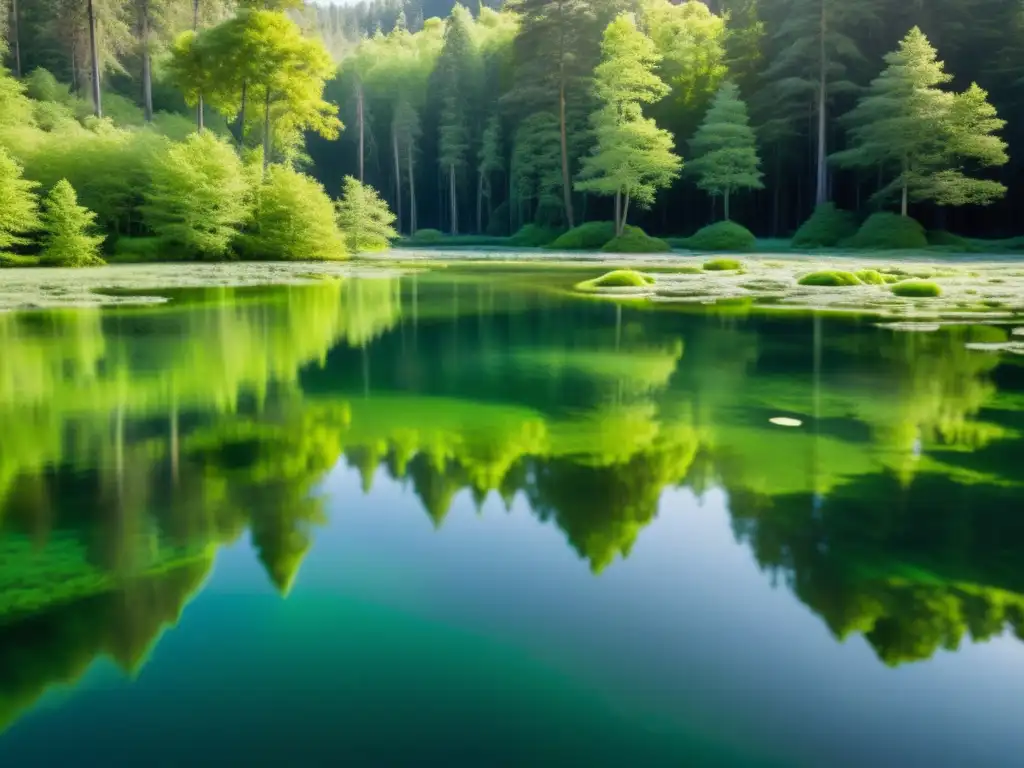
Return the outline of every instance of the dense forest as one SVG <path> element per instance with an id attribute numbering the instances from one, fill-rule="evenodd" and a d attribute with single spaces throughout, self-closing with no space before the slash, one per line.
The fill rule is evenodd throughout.
<path id="1" fill-rule="evenodd" d="M 721 218 L 740 222 L 760 236 L 788 237 L 826 202 L 862 217 L 879 209 L 914 218 L 930 229 L 993 237 L 1015 235 L 1013 211 L 1023 136 L 1014 115 L 1024 73 L 1023 10 L 1017 0 L 931 0 L 925 3 L 823 0 L 510 0 L 467 7 L 439 0 L 376 0 L 346 5 L 301 4 L 301 0 L 85 0 L 1 0 L 6 52 L 0 86 L 0 249 L 30 250 L 51 263 L 87 263 L 112 254 L 128 259 L 183 257 L 329 258 L 386 245 L 394 230 L 509 235 L 530 224 L 554 233 L 589 221 L 608 222 L 622 236 L 628 222 L 660 235 L 687 235 Z"/>

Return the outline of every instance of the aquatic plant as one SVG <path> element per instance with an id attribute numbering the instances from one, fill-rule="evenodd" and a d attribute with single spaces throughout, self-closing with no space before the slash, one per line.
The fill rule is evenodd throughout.
<path id="1" fill-rule="evenodd" d="M 687 247 L 693 250 L 704 251 L 745 251 L 752 250 L 756 243 L 756 239 L 750 231 L 738 223 L 731 221 L 721 221 L 703 228 L 685 241 Z"/>
<path id="2" fill-rule="evenodd" d="M 848 271 L 836 270 L 828 270 L 810 273 L 799 279 L 798 284 L 808 286 L 854 286 L 862 284 L 861 280 L 854 274 Z"/>
<path id="3" fill-rule="evenodd" d="M 869 249 L 923 249 L 929 245 L 923 226 L 914 219 L 889 212 L 877 212 L 868 217 L 854 236 L 842 244 L 845 247 Z"/>
<path id="4" fill-rule="evenodd" d="M 637 288 L 647 287 L 654 284 L 655 280 L 651 277 L 635 270 L 624 269 L 611 271 L 597 278 L 577 283 L 574 289 L 582 291 L 590 291 L 601 288 L 618 288 L 622 287 Z"/>
<path id="5" fill-rule="evenodd" d="M 897 296 L 906 297 L 936 297 L 940 296 L 942 292 L 940 286 L 934 282 L 923 280 L 906 280 L 892 285 L 890 290 Z"/>
<path id="6" fill-rule="evenodd" d="M 739 260 L 727 258 L 719 258 L 708 261 L 703 264 L 703 270 L 708 271 L 734 271 L 742 268 L 742 264 Z"/>
<path id="7" fill-rule="evenodd" d="M 800 227 L 794 235 L 791 242 L 792 248 L 834 247 L 856 234 L 858 228 L 856 217 L 853 213 L 837 208 L 834 203 L 829 202 L 818 205 L 812 214 Z"/>
<path id="8" fill-rule="evenodd" d="M 887 283 L 887 276 L 874 269 L 863 269 L 854 273 L 858 280 L 862 283 L 870 285 L 882 285 Z M 899 278 L 893 276 L 893 283 Z"/>

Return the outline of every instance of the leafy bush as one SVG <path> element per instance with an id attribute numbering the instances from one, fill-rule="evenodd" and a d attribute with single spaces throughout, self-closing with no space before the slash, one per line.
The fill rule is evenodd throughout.
<path id="1" fill-rule="evenodd" d="M 729 271 L 740 270 L 742 266 L 741 262 L 735 259 L 723 258 L 719 258 L 708 261 L 703 264 L 703 270 L 710 271 Z"/>
<path id="2" fill-rule="evenodd" d="M 546 247 L 557 250 L 595 250 L 600 249 L 616 237 L 615 226 L 614 222 L 600 222 L 586 222 L 562 234 Z"/>
<path id="3" fill-rule="evenodd" d="M 886 276 L 876 270 L 868 269 L 864 269 L 854 273 L 856 276 L 862 283 L 870 285 L 881 285 L 886 283 Z"/>
<path id="4" fill-rule="evenodd" d="M 913 219 L 889 212 L 878 212 L 871 215 L 861 226 L 855 235 L 842 245 L 854 248 L 875 249 L 914 249 L 927 247 L 928 241 L 923 226 Z"/>
<path id="5" fill-rule="evenodd" d="M 251 212 L 251 190 L 242 162 L 233 148 L 210 132 L 192 133 L 184 143 L 168 143 L 163 152 L 157 154 L 152 162 L 151 183 L 145 194 L 146 203 L 142 207 L 144 221 L 151 231 L 173 246 L 178 246 L 193 255 L 222 259 Z"/>
<path id="6" fill-rule="evenodd" d="M 582 291 L 591 291 L 601 288 L 628 287 L 645 287 L 654 284 L 655 280 L 651 277 L 635 270 L 615 270 L 597 278 L 576 284 L 575 289 Z"/>
<path id="7" fill-rule="evenodd" d="M 895 295 L 903 297 L 937 297 L 941 295 L 941 289 L 939 285 L 933 282 L 924 280 L 909 280 L 893 284 L 890 289 Z"/>
<path id="8" fill-rule="evenodd" d="M 41 67 L 33 70 L 24 80 L 25 93 L 29 98 L 41 102 L 49 102 L 61 104 L 68 104 L 73 98 L 68 86 L 59 82 L 55 76 L 47 69 Z"/>
<path id="9" fill-rule="evenodd" d="M 752 233 L 741 225 L 731 221 L 721 221 L 703 228 L 686 240 L 686 247 L 700 251 L 745 251 L 752 250 L 756 243 L 756 239 Z"/>
<path id="10" fill-rule="evenodd" d="M 178 247 L 161 237 L 119 237 L 112 244 L 113 254 L 106 260 L 110 263 L 151 263 L 163 261 L 174 261 L 184 259 L 192 255 L 184 252 Z"/>
<path id="11" fill-rule="evenodd" d="M 949 232 L 944 230 L 929 230 L 926 235 L 929 246 L 936 246 L 963 253 L 969 253 L 978 251 L 979 249 L 973 242 L 966 238 Z"/>
<path id="12" fill-rule="evenodd" d="M 347 246 L 352 253 L 387 250 L 398 235 L 393 225 L 396 218 L 386 203 L 372 186 L 364 184 L 352 176 L 346 176 L 343 183 L 343 196 L 336 204 L 338 224 L 345 236 Z"/>
<path id="13" fill-rule="evenodd" d="M 792 248 L 833 247 L 854 236 L 858 228 L 856 218 L 853 213 L 838 208 L 831 202 L 819 205 L 808 219 L 799 228 L 792 239 Z"/>
<path id="14" fill-rule="evenodd" d="M 622 234 L 604 245 L 602 251 L 612 253 L 654 253 L 671 251 L 669 244 L 663 240 L 649 236 L 641 228 L 627 226 Z"/>
<path id="15" fill-rule="evenodd" d="M 0 252 L 0 268 L 13 268 L 38 266 L 40 261 L 38 256 L 27 256 Z"/>
<path id="16" fill-rule="evenodd" d="M 434 244 L 442 242 L 445 238 L 444 234 L 438 230 L 429 228 L 424 228 L 416 231 L 408 240 L 409 243 L 416 244 Z"/>
<path id="17" fill-rule="evenodd" d="M 554 241 L 560 234 L 559 230 L 545 227 L 537 224 L 527 224 L 519 229 L 510 239 L 509 244 L 518 247 L 542 247 Z"/>
<path id="18" fill-rule="evenodd" d="M 853 286 L 862 284 L 860 279 L 854 274 L 848 271 L 836 270 L 830 270 L 810 273 L 799 279 L 798 284 L 806 286 Z"/>
<path id="19" fill-rule="evenodd" d="M 257 202 L 253 223 L 253 231 L 241 239 L 243 253 L 254 258 L 277 260 L 323 260 L 340 259 L 347 256 L 342 234 L 336 224 L 334 206 L 323 187 L 313 179 L 286 166 L 274 165 L 269 168 L 257 194 Z"/>
<path id="20" fill-rule="evenodd" d="M 42 219 L 43 227 L 43 248 L 40 255 L 40 263 L 53 266 L 78 267 L 101 265 L 105 263 L 99 254 L 99 249 L 106 236 L 91 234 L 96 217 L 94 213 L 79 205 L 74 188 L 63 178 L 53 188 L 44 202 Z"/>

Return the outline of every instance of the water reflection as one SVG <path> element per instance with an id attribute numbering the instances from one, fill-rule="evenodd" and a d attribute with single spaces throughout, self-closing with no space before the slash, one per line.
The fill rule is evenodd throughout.
<path id="1" fill-rule="evenodd" d="M 55 683 L 74 681 L 99 654 L 111 657 L 127 672 L 138 670 L 162 631 L 203 584 L 219 547 L 247 533 L 272 585 L 286 596 L 330 509 L 343 515 L 344 499 L 327 499 L 318 484 L 340 460 L 359 470 L 365 494 L 383 477 L 411 487 L 439 534 L 456 495 L 468 491 L 479 508 L 492 492 L 506 503 L 522 496 L 540 524 L 556 525 L 584 565 L 597 575 L 625 556 L 656 516 L 665 489 L 726 490 L 734 531 L 769 577 L 783 582 L 841 638 L 861 633 L 885 664 L 898 665 L 1010 630 L 1024 638 L 1024 576 L 1018 555 L 1024 545 L 1024 487 L 1016 458 L 1024 421 L 1022 369 L 995 356 L 966 350 L 966 342 L 1005 338 L 1002 328 L 963 326 L 932 334 L 900 334 L 851 320 L 623 309 L 479 281 L 422 277 L 325 281 L 308 287 L 184 292 L 164 308 L 0 316 L 0 730 Z M 800 419 L 800 429 L 775 428 L 768 419 L 782 415 Z"/>

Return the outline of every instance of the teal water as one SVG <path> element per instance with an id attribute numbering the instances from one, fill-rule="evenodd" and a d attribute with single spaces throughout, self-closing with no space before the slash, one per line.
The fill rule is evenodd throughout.
<path id="1" fill-rule="evenodd" d="M 1011 327 L 965 324 L 922 335 L 879 328 L 868 318 L 746 313 L 729 307 L 653 308 L 571 298 L 550 289 L 578 277 L 470 274 L 449 270 L 438 276 L 361 279 L 299 287 L 174 292 L 164 307 L 0 315 L 0 765 L 214 765 L 1014 765 L 1024 741 L 1017 720 L 1024 701 L 1024 475 L 1024 372 L 1018 358 L 971 350 L 968 343 L 1005 340 Z M 781 415 L 801 422 L 787 429 L 769 421 Z"/>

